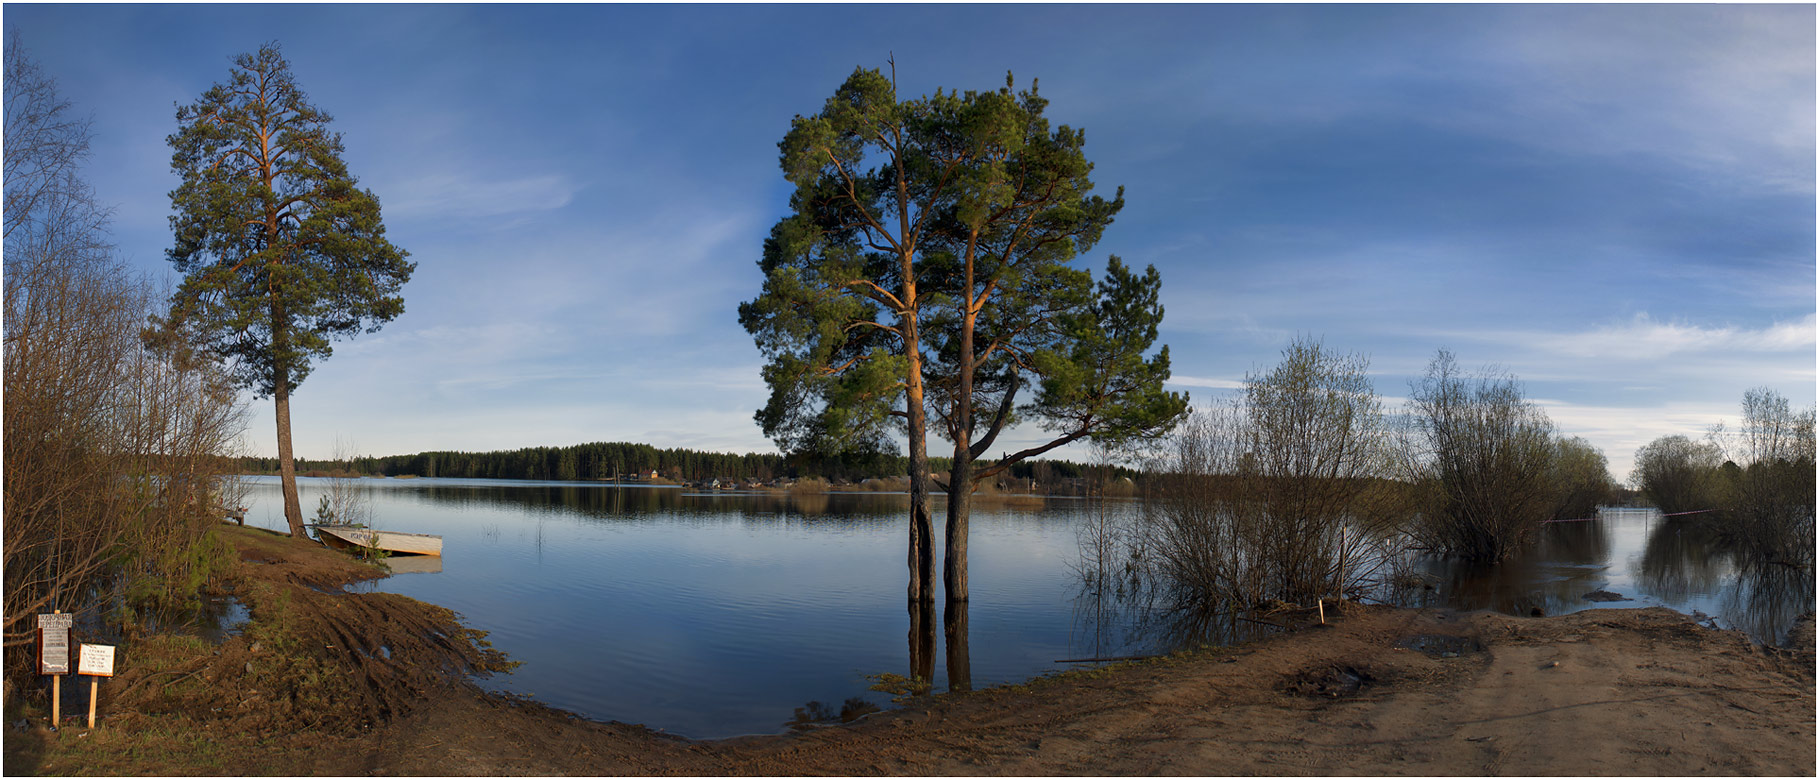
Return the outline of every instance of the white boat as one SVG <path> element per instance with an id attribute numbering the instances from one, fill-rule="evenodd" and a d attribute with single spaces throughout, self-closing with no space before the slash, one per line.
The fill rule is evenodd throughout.
<path id="1" fill-rule="evenodd" d="M 441 556 L 442 538 L 438 535 L 405 533 L 347 525 L 316 525 L 318 540 L 332 547 L 339 548 L 359 547 L 380 549 L 394 554 Z"/>

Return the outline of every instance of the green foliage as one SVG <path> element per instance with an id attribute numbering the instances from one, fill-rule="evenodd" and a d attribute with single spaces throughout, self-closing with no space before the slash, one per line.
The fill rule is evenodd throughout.
<path id="1" fill-rule="evenodd" d="M 1560 496 L 1555 514 L 1556 519 L 1573 519 L 1593 517 L 1599 506 L 1607 502 L 1615 495 L 1616 487 L 1610 476 L 1608 463 L 1603 453 L 1582 437 L 1556 439 L 1552 481 Z"/>
<path id="2" fill-rule="evenodd" d="M 318 525 L 331 525 L 337 523 L 336 514 L 327 495 L 321 495 L 318 504 L 311 522 Z"/>
<path id="3" fill-rule="evenodd" d="M 234 549 L 212 528 L 192 538 L 160 546 L 147 546 L 146 551 L 153 558 L 128 580 L 125 603 L 130 609 L 168 614 L 184 614 L 199 608 L 198 595 L 207 583 L 231 569 L 237 560 Z"/>
<path id="4" fill-rule="evenodd" d="M 197 102 L 177 109 L 178 131 L 166 139 L 173 150 L 172 169 L 182 181 L 171 194 L 174 245 L 166 256 L 183 276 L 160 335 L 193 338 L 229 366 L 237 382 L 264 397 L 304 381 L 312 362 L 331 354 L 330 339 L 375 329 L 404 311 L 399 291 L 414 269 L 405 252 L 386 240 L 377 196 L 360 188 L 343 161 L 341 137 L 327 128 L 332 118 L 308 102 L 274 43 L 237 58 L 228 82 L 211 87 Z"/>
<path id="5" fill-rule="evenodd" d="M 1145 356 L 1156 340 L 1164 312 L 1159 300 L 1160 277 L 1152 265 L 1141 276 L 1131 271 L 1116 257 L 1111 257 L 1092 304 L 1059 314 L 1055 320 L 1062 337 L 1057 347 L 1036 352 L 1031 359 L 1033 372 L 1042 378 L 1036 400 L 1019 411 L 1025 416 L 1037 420 L 1044 428 L 1068 440 L 1087 437 L 1114 450 L 1163 437 L 1187 412 L 1188 396 L 1163 390 L 1163 384 L 1170 375 L 1168 348 L 1164 345 L 1152 356 Z"/>

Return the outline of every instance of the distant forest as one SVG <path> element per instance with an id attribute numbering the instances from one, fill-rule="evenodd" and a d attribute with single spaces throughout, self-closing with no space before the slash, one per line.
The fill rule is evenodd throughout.
<path id="1" fill-rule="evenodd" d="M 353 473 L 366 475 L 543 480 L 607 480 L 657 472 L 662 478 L 681 481 L 724 479 L 771 481 L 778 478 L 798 479 L 815 477 L 847 482 L 901 476 L 907 472 L 907 457 L 873 453 L 822 456 L 708 452 L 679 448 L 660 449 L 648 444 L 601 442 L 562 447 L 538 447 L 488 452 L 441 451 L 379 457 L 362 456 L 344 460 L 297 460 L 298 473 Z M 1032 479 L 1045 483 L 1085 476 L 1090 466 L 1063 460 L 1035 460 L 1017 464 L 1009 471 L 1013 479 Z M 245 458 L 242 467 L 252 473 L 278 473 L 278 458 Z M 948 471 L 951 465 L 946 458 L 932 457 L 929 466 L 939 476 Z M 1135 472 L 1118 466 L 1115 473 L 1133 477 Z"/>

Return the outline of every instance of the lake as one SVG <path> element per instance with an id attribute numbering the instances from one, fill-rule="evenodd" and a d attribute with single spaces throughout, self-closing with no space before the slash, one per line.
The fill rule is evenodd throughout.
<path id="1" fill-rule="evenodd" d="M 1154 622 L 1079 597 L 1078 528 L 1101 511 L 1097 504 L 1062 498 L 1031 505 L 976 503 L 970 540 L 972 604 L 961 614 L 916 616 L 906 606 L 906 496 L 846 493 L 796 496 L 582 483 L 436 479 L 355 480 L 368 496 L 376 528 L 444 536 L 444 556 L 432 572 L 402 573 L 426 562 L 398 558 L 396 575 L 361 587 L 401 594 L 454 609 L 523 666 L 481 683 L 594 718 L 635 723 L 697 739 L 776 732 L 806 720 L 835 720 L 889 705 L 891 694 L 871 690 L 876 674 L 929 677 L 936 691 L 1020 681 L 1073 666 L 1062 660 L 1157 653 L 1203 640 L 1149 627 Z M 1592 522 L 1548 525 L 1531 556 L 1487 571 L 1421 561 L 1429 586 L 1385 597 L 1411 603 L 1556 614 L 1600 606 L 1667 606 L 1772 640 L 1813 603 L 1810 570 L 1768 583 L 1747 577 L 1704 539 L 1652 511 L 1606 512 Z M 284 529 L 277 478 L 248 478 L 247 524 Z M 302 503 L 309 514 L 329 480 L 299 478 Z M 1633 601 L 1591 602 L 1583 594 L 1609 590 Z M 1111 501 L 1105 512 L 1137 512 L 1136 502 Z"/>

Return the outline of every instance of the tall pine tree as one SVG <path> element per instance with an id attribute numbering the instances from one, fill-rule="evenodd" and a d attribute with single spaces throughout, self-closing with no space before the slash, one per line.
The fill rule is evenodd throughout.
<path id="1" fill-rule="evenodd" d="M 174 244 L 166 256 L 185 277 L 172 298 L 168 317 L 156 322 L 155 337 L 191 339 L 226 364 L 236 383 L 274 401 L 286 520 L 294 537 L 305 533 L 297 491 L 290 425 L 290 394 L 309 374 L 313 362 L 331 355 L 331 339 L 375 330 L 404 311 L 400 290 L 416 266 L 386 238 L 377 196 L 358 188 L 344 161 L 340 135 L 329 130 L 330 116 L 309 103 L 274 42 L 236 59 L 228 81 L 210 88 L 197 102 L 177 108 L 178 131 L 167 138 L 181 185 L 172 193 Z"/>

